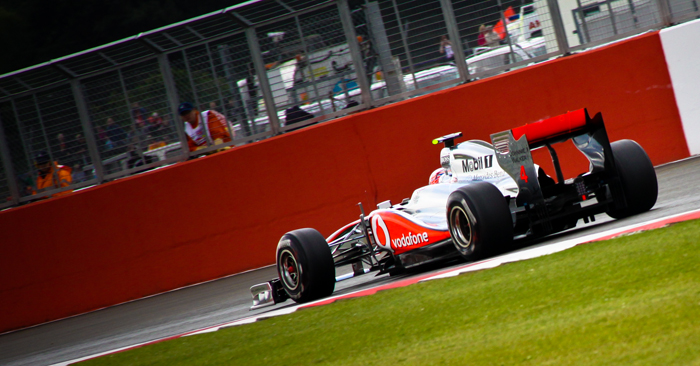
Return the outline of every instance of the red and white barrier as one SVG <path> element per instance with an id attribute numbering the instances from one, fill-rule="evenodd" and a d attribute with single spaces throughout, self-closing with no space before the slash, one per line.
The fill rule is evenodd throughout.
<path id="1" fill-rule="evenodd" d="M 671 79 L 677 105 L 690 154 L 695 155 L 700 154 L 700 19 L 664 29 L 659 32 L 668 69 Z"/>

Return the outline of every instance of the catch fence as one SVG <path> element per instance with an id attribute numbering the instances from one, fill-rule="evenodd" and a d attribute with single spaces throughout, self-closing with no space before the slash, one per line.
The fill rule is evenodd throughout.
<path id="1" fill-rule="evenodd" d="M 488 77 L 653 29 L 700 17 L 697 0 L 537 0 L 531 3 L 518 0 L 398 0 L 352 1 L 264 0 L 251 1 L 49 62 L 0 76 L 0 209 L 19 205 L 69 190 L 75 190 L 235 146 L 246 144 L 358 111 Z M 191 153 L 188 147 L 187 132 L 176 108 L 185 100 L 201 110 L 216 110 L 224 116 L 230 141 L 217 141 Z M 35 164 L 39 153 L 48 154 L 50 160 L 71 168 L 72 181 L 66 188 L 56 184 L 42 190 L 36 186 L 41 174 Z M 53 182 L 60 181 L 54 169 Z"/>

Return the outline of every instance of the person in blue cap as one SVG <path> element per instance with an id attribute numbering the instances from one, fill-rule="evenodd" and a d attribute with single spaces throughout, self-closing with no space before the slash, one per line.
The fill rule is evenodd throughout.
<path id="1" fill-rule="evenodd" d="M 213 145 L 224 143 L 231 141 L 231 136 L 227 127 L 228 124 L 225 117 L 220 113 L 214 110 L 207 110 L 200 113 L 190 102 L 182 102 L 178 108 L 178 112 L 185 125 L 185 131 L 188 141 L 189 150 L 192 152 Z"/>

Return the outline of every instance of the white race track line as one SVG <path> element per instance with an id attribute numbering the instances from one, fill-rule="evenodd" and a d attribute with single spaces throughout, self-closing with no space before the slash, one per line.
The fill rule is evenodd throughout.
<path id="1" fill-rule="evenodd" d="M 63 366 L 106 355 L 120 352 L 168 340 L 199 334 L 213 332 L 223 328 L 252 323 L 258 320 L 294 313 L 297 309 L 323 305 L 342 299 L 371 295 L 381 290 L 405 286 L 428 280 L 457 276 L 462 273 L 497 267 L 502 264 L 512 262 L 525 260 L 559 252 L 581 244 L 610 239 L 622 235 L 659 228 L 674 223 L 700 218 L 700 209 L 649 221 L 563 241 L 507 254 L 482 261 L 464 265 L 456 269 L 452 269 L 437 273 L 414 277 L 371 288 L 358 291 L 351 293 L 327 298 L 301 305 L 296 305 L 246 318 L 173 336 L 120 348 L 68 361 L 57 363 L 50 366 Z"/>

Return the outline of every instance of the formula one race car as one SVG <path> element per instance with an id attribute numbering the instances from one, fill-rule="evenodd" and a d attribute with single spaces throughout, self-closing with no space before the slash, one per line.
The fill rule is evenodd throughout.
<path id="1" fill-rule="evenodd" d="M 290 298 L 299 303 L 315 300 L 333 294 L 336 281 L 372 271 L 395 274 L 415 266 L 459 256 L 471 261 L 497 250 L 507 248 L 513 240 L 528 237 L 539 237 L 574 227 L 580 218 L 587 223 L 597 214 L 605 213 L 614 218 L 621 218 L 651 210 L 656 201 L 658 190 L 657 178 L 652 163 L 641 146 L 630 139 L 610 143 L 600 112 L 591 118 L 585 108 L 566 114 L 491 135 L 492 144 L 477 139 L 455 144 L 461 133 L 446 135 L 432 142 L 445 144 L 440 153 L 442 167 L 433 172 L 428 185 L 415 190 L 411 198 L 395 205 L 387 201 L 379 204 L 377 209 L 366 215 L 360 204 L 361 214 L 359 219 L 344 226 L 325 239 L 317 230 L 308 228 L 291 231 L 283 236 L 278 244 L 276 262 L 279 278 L 251 287 L 254 303 L 252 309 L 280 302 Z M 564 180 L 557 154 L 551 145 L 569 139 L 589 159 L 589 171 L 569 180 Z M 548 176 L 533 161 L 531 150 L 543 147 L 549 150 L 556 173 L 556 181 Z M 352 266 L 351 275 L 336 278 L 335 269 L 341 266 Z"/>

